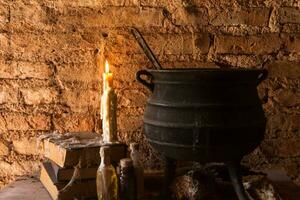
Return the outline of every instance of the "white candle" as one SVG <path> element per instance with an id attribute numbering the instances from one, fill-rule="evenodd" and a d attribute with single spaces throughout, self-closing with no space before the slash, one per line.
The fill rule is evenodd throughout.
<path id="1" fill-rule="evenodd" d="M 117 97 L 114 91 L 113 84 L 113 74 L 109 72 L 109 65 L 107 61 L 106 60 L 105 67 L 105 71 L 103 74 L 103 93 L 101 99 L 101 117 L 102 121 L 103 137 L 103 142 L 106 143 L 112 143 L 117 142 L 117 120 L 116 116 L 117 102 Z"/>

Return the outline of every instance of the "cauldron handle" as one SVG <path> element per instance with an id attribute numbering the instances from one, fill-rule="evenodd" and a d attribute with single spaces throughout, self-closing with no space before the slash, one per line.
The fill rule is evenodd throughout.
<path id="1" fill-rule="evenodd" d="M 141 70 L 137 72 L 136 75 L 136 80 L 145 86 L 152 92 L 153 92 L 154 88 L 154 84 L 152 82 L 148 82 L 140 77 L 143 75 L 144 75 L 150 78 L 151 80 L 153 77 L 153 75 L 149 72 L 146 70 Z"/>
<path id="2" fill-rule="evenodd" d="M 268 75 L 268 71 L 265 69 L 263 69 L 259 75 L 258 78 L 258 84 L 259 84 L 264 80 L 266 79 Z"/>

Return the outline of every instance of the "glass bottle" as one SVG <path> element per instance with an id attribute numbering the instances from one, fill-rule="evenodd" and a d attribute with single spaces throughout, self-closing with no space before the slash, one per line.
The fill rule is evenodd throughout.
<path id="1" fill-rule="evenodd" d="M 136 181 L 136 190 L 137 200 L 142 200 L 144 195 L 144 170 L 141 161 L 139 151 L 139 147 L 138 143 L 131 143 L 130 146 L 131 154 L 131 158 L 133 161 L 134 170 Z"/>
<path id="2" fill-rule="evenodd" d="M 121 168 L 120 171 L 120 199 L 123 200 L 136 200 L 136 186 L 134 173 L 133 162 L 130 158 L 125 158 L 120 161 Z"/>
<path id="3" fill-rule="evenodd" d="M 100 148 L 101 163 L 97 171 L 96 183 L 97 187 L 97 192 L 98 200 L 118 200 L 118 180 L 115 169 L 111 163 L 110 162 L 110 147 L 108 146 L 104 146 Z"/>

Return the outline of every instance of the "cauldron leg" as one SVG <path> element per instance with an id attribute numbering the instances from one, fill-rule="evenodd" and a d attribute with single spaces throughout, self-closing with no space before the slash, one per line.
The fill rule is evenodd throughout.
<path id="1" fill-rule="evenodd" d="M 163 199 L 171 199 L 171 195 L 172 196 L 169 188 L 171 184 L 175 174 L 176 165 L 176 161 L 173 159 L 166 157 L 164 157 L 165 164 L 164 169 L 164 179 L 162 195 Z"/>
<path id="2" fill-rule="evenodd" d="M 227 164 L 228 168 L 230 177 L 235 191 L 237 196 L 239 200 L 250 200 L 247 194 L 246 193 L 245 189 L 242 182 L 242 176 L 240 171 L 241 165 L 240 167 L 240 162 L 230 162 L 228 163 Z"/>

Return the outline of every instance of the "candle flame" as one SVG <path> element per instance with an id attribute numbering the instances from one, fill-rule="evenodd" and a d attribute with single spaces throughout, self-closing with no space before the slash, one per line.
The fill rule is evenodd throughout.
<path id="1" fill-rule="evenodd" d="M 109 64 L 107 60 L 105 62 L 105 73 L 109 73 Z"/>

